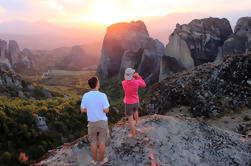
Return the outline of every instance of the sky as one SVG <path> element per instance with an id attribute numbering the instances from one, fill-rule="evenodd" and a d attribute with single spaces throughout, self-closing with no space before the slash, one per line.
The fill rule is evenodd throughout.
<path id="1" fill-rule="evenodd" d="M 144 21 L 151 37 L 158 39 L 165 44 L 168 42 L 169 35 L 173 32 L 176 23 L 188 23 L 194 19 L 199 19 L 212 16 L 212 17 L 227 18 L 233 28 L 239 18 L 245 16 L 251 16 L 251 0 L 0 0 L 0 38 L 6 40 L 16 40 L 19 44 L 21 48 L 42 49 L 52 49 L 54 48 L 96 42 L 101 43 L 105 34 L 107 26 L 119 22 L 127 22 L 140 20 Z"/>
<path id="2" fill-rule="evenodd" d="M 38 21 L 47 21 L 51 23 L 57 24 L 82 23 L 80 22 L 86 23 L 87 22 L 96 24 L 109 25 L 117 22 L 134 20 L 138 18 L 149 16 L 163 16 L 172 13 L 182 12 L 180 13 L 193 12 L 211 14 L 215 14 L 224 15 L 224 13 L 233 13 L 241 11 L 251 11 L 251 0 L 0 0 L 0 22 L 3 22 L 15 20 L 27 21 L 31 22 Z"/>

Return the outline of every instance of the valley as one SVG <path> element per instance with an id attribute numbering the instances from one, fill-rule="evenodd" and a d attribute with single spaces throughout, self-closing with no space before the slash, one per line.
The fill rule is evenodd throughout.
<path id="1" fill-rule="evenodd" d="M 37 166 L 50 165 L 87 165 L 91 162 L 89 142 L 87 138 L 87 115 L 80 112 L 80 107 L 82 95 L 90 90 L 87 81 L 92 75 L 97 75 L 100 80 L 100 91 L 106 94 L 110 103 L 110 111 L 108 115 L 111 139 L 108 143 L 107 149 L 110 160 L 110 165 L 187 165 L 240 165 L 247 166 L 251 164 L 250 138 L 251 134 L 251 88 L 250 84 L 251 76 L 251 17 L 241 17 L 236 23 L 234 31 L 226 18 L 208 17 L 210 18 L 195 19 L 186 24 L 177 24 L 170 36 L 166 45 L 151 36 L 146 25 L 143 20 L 116 23 L 108 26 L 102 43 L 82 44 L 48 50 L 39 50 L 21 49 L 15 40 L 7 41 L 0 39 L 0 145 L 0 166 L 31 165 Z M 139 113 L 141 118 L 137 129 L 139 133 L 137 139 L 128 139 L 129 126 L 126 121 L 123 102 L 124 92 L 121 82 L 125 71 L 128 67 L 134 68 L 146 82 L 146 88 L 139 89 L 140 106 Z M 85 156 L 84 160 L 81 156 Z"/>

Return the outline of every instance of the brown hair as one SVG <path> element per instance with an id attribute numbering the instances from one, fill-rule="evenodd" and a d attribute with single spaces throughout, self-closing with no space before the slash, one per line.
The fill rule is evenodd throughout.
<path id="1" fill-rule="evenodd" d="M 91 89 L 92 89 L 96 88 L 98 81 L 98 77 L 96 76 L 92 76 L 92 77 L 88 79 L 88 83 Z"/>

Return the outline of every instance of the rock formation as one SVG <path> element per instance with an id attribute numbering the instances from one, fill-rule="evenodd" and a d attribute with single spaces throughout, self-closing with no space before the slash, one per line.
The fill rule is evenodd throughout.
<path id="1" fill-rule="evenodd" d="M 14 69 L 20 73 L 22 73 L 28 70 L 32 70 L 35 65 L 35 61 L 32 58 L 33 54 L 32 53 L 29 49 L 26 48 L 24 49 L 18 53 L 18 56 L 17 61 L 14 66 Z"/>
<path id="2" fill-rule="evenodd" d="M 238 20 L 236 25 L 234 29 L 234 34 L 231 35 L 224 43 L 221 50 L 218 55 L 216 62 L 220 63 L 224 58 L 225 57 L 229 55 L 240 54 L 246 54 L 250 51 L 251 53 L 251 17 L 243 17 Z"/>
<path id="3" fill-rule="evenodd" d="M 5 41 L 0 39 L 0 58 L 7 58 L 7 42 Z"/>
<path id="4" fill-rule="evenodd" d="M 166 47 L 166 55 L 176 58 L 180 65 L 186 69 L 190 69 L 201 64 L 209 62 L 213 62 L 217 56 L 219 48 L 223 45 L 224 41 L 232 34 L 232 30 L 229 22 L 227 19 L 211 18 L 212 17 L 198 20 L 197 19 L 192 21 L 188 24 L 181 25 L 177 24 L 175 29 L 173 33 L 169 36 L 169 42 Z"/>
<path id="5" fill-rule="evenodd" d="M 246 107 L 251 108 L 251 89 L 250 85 L 251 75 L 251 54 L 247 55 L 233 55 L 228 57 L 220 64 L 204 64 L 194 68 L 192 71 L 185 71 L 181 73 L 177 73 L 169 76 L 164 80 L 160 82 L 149 96 L 144 99 L 141 103 L 144 114 L 164 114 L 171 108 L 180 105 L 189 106 L 193 116 L 208 117 L 213 117 L 221 114 L 229 110 L 237 111 L 242 107 Z"/>
<path id="6" fill-rule="evenodd" d="M 9 55 L 9 59 L 12 65 L 14 66 L 18 61 L 19 54 L 20 50 L 18 45 L 16 41 L 12 40 L 9 41 L 8 49 Z"/>
<path id="7" fill-rule="evenodd" d="M 89 67 L 93 65 L 97 65 L 97 60 L 98 62 L 99 57 L 97 54 L 98 51 L 97 50 L 99 45 L 90 45 L 89 47 L 93 47 L 92 48 L 88 48 L 88 46 L 89 45 L 85 45 L 79 46 L 81 45 L 76 45 L 71 48 L 71 50 L 65 58 L 60 62 L 55 65 L 55 66 L 57 69 L 70 70 L 83 70 L 83 68 L 85 68 Z"/>
<path id="8" fill-rule="evenodd" d="M 112 127 L 110 131 L 110 140 L 106 149 L 106 153 L 109 161 L 106 165 L 117 166 L 125 166 L 166 165 L 173 165 L 177 166 L 186 165 L 216 165 L 223 166 L 238 165 L 247 166 L 251 164 L 251 157 L 250 142 L 240 137 L 242 136 L 233 133 L 229 133 L 213 127 L 194 119 L 189 119 L 155 115 L 155 116 L 142 117 L 138 127 L 139 132 L 137 139 L 129 139 L 127 135 L 129 134 L 130 130 L 128 125 L 122 122 Z M 60 147 L 45 155 L 35 164 L 32 166 L 53 165 L 68 165 L 75 166 L 80 165 L 85 166 L 90 165 L 91 159 L 90 144 L 85 136 L 69 144 Z"/>
<path id="9" fill-rule="evenodd" d="M 0 67 L 1 65 L 2 69 L 7 70 L 12 70 L 10 71 L 14 72 L 10 63 L 9 58 L 8 60 L 8 55 L 7 42 L 3 40 L 0 39 Z"/>
<path id="10" fill-rule="evenodd" d="M 120 23 L 114 24 L 108 27 L 106 34 L 104 38 L 102 49 L 102 53 L 100 63 L 97 72 L 98 75 L 105 79 L 113 77 L 123 78 L 123 75 L 125 68 L 130 67 L 135 68 L 137 73 L 138 72 L 141 74 L 147 83 L 155 82 L 158 81 L 159 70 L 160 62 L 160 58 L 165 54 L 165 50 L 163 44 L 157 40 L 150 38 L 147 30 L 145 24 L 141 21 L 133 22 L 127 23 Z"/>
<path id="11" fill-rule="evenodd" d="M 7 47 L 7 42 L 3 40 L 0 39 L 0 65 L 8 66 L 8 70 L 11 70 L 11 72 L 14 72 L 14 70 L 20 72 L 22 72 L 22 70 L 29 69 L 29 71 L 32 67 L 34 62 L 33 62 L 31 58 L 32 54 L 30 50 L 28 49 L 23 49 L 23 51 L 20 51 L 20 49 L 16 41 L 12 40 L 9 41 L 8 48 Z"/>

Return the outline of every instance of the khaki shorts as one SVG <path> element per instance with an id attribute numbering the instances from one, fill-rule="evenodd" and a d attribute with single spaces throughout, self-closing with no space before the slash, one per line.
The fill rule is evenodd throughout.
<path id="1" fill-rule="evenodd" d="M 97 143 L 97 139 L 98 139 L 100 143 L 104 143 L 105 144 L 107 140 L 109 135 L 108 122 L 104 120 L 99 120 L 101 121 L 93 122 L 89 122 L 88 125 L 88 138 L 91 143 Z"/>
<path id="2" fill-rule="evenodd" d="M 127 116 L 131 116 L 133 112 L 136 112 L 137 111 L 139 107 L 139 103 L 134 103 L 136 104 L 125 104 L 125 113 Z"/>

